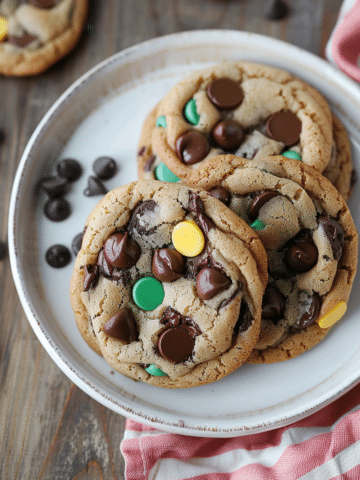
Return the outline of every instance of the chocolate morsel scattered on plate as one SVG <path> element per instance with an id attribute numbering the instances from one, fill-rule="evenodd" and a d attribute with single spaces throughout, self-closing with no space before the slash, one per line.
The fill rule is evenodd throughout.
<path id="1" fill-rule="evenodd" d="M 59 176 L 49 176 L 40 180 L 39 185 L 42 190 L 50 197 L 60 197 L 66 193 L 68 189 L 69 184 L 67 179 Z"/>
<path id="2" fill-rule="evenodd" d="M 74 182 L 80 178 L 83 170 L 81 165 L 76 159 L 65 158 L 60 161 L 57 165 L 57 171 L 59 176 L 65 178 L 69 182 Z"/>
<path id="3" fill-rule="evenodd" d="M 88 179 L 88 185 L 86 189 L 84 191 L 84 195 L 87 196 L 93 196 L 104 195 L 108 192 L 106 188 L 99 178 L 98 178 L 94 176 L 90 176 Z"/>
<path id="4" fill-rule="evenodd" d="M 54 197 L 56 198 L 51 198 L 45 203 L 44 208 L 44 213 L 48 219 L 57 222 L 62 221 L 69 217 L 71 212 L 71 207 L 69 202 L 65 199 L 61 197 Z"/>
<path id="5" fill-rule="evenodd" d="M 284 19 L 288 14 L 289 12 L 289 8 L 287 4 L 282 0 L 268 0 L 264 7 L 264 15 L 267 19 L 276 21 Z"/>
<path id="6" fill-rule="evenodd" d="M 62 268 L 66 266 L 70 263 L 71 259 L 71 253 L 69 249 L 63 245 L 57 244 L 48 248 L 45 255 L 45 259 L 50 266 L 54 268 Z"/>
<path id="7" fill-rule="evenodd" d="M 76 256 L 78 254 L 80 250 L 82 245 L 83 233 L 79 233 L 73 238 L 71 246 L 73 252 Z"/>
<path id="8" fill-rule="evenodd" d="M 102 180 L 107 180 L 111 178 L 115 175 L 117 167 L 117 165 L 114 159 L 110 157 L 104 156 L 96 159 L 93 164 L 93 170 L 97 177 L 101 179 Z"/>

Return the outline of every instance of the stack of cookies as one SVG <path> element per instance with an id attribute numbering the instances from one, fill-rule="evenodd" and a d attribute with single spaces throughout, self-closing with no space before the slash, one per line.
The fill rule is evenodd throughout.
<path id="1" fill-rule="evenodd" d="M 346 203 L 351 194 L 354 180 L 349 140 L 342 124 L 332 113 L 325 99 L 310 85 L 282 70 L 249 62 L 231 62 L 200 71 L 179 82 L 149 114 L 144 123 L 138 149 L 138 181 L 118 188 L 108 193 L 89 216 L 71 282 L 71 301 L 78 327 L 87 343 L 116 370 L 136 380 L 162 387 L 179 388 L 197 386 L 216 381 L 240 367 L 244 362 L 269 363 L 290 359 L 315 346 L 345 313 L 356 271 L 357 257 L 357 232 Z"/>

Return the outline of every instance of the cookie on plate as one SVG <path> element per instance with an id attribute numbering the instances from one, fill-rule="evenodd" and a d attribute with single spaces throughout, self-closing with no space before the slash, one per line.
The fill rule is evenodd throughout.
<path id="1" fill-rule="evenodd" d="M 11 76 L 29 76 L 41 73 L 65 56 L 75 47 L 83 31 L 88 9 L 88 0 L 0 0 L 0 75 Z"/>
<path id="2" fill-rule="evenodd" d="M 178 177 L 185 180 L 205 161 L 214 156 L 225 153 L 231 153 L 250 159 L 259 159 L 267 155 L 276 155 L 295 148 L 299 151 L 303 162 L 322 172 L 330 162 L 332 141 L 332 120 L 329 108 L 324 98 L 309 85 L 286 72 L 269 66 L 245 62 L 227 62 L 195 73 L 176 84 L 158 105 L 156 126 L 152 134 L 152 147 L 169 169 Z"/>
<path id="3" fill-rule="evenodd" d="M 266 254 L 260 241 L 253 231 L 228 208 L 205 192 L 198 192 L 183 185 L 176 185 L 155 181 L 139 181 L 114 189 L 105 196 L 89 216 L 81 248 L 76 261 L 71 283 L 71 302 L 78 327 L 87 343 L 104 358 L 115 370 L 136 380 L 162 387 L 181 388 L 196 386 L 215 381 L 230 373 L 244 363 L 256 343 L 260 329 L 262 296 L 267 280 L 267 267 Z"/>
<path id="4" fill-rule="evenodd" d="M 201 187 L 230 207 L 255 230 L 267 250 L 269 278 L 262 305 L 262 324 L 259 339 L 248 361 L 269 363 L 286 360 L 294 357 L 316 345 L 328 332 L 333 324 L 344 314 L 356 272 L 358 237 L 350 212 L 343 198 L 328 180 L 312 168 L 300 162 L 280 156 L 268 157 L 262 160 L 246 160 L 230 154 L 217 157 L 215 162 L 207 162 L 188 180 L 192 186 Z"/>

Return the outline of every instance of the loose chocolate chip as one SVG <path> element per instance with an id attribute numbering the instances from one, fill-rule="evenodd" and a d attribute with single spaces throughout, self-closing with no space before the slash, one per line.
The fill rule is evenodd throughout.
<path id="1" fill-rule="evenodd" d="M 200 270 L 196 277 L 197 290 L 199 297 L 203 300 L 208 300 L 212 298 L 219 293 L 225 289 L 230 285 L 231 281 L 227 276 L 215 268 L 205 268 Z"/>
<path id="2" fill-rule="evenodd" d="M 276 287 L 272 286 L 267 286 L 263 297 L 262 308 L 262 318 L 271 320 L 275 324 L 280 320 L 283 314 L 285 308 L 285 304 L 284 299 L 282 295 Z"/>
<path id="3" fill-rule="evenodd" d="M 101 181 L 97 177 L 91 176 L 88 179 L 88 185 L 86 189 L 84 191 L 84 195 L 87 196 L 91 196 L 104 195 L 108 192 L 106 188 Z"/>
<path id="4" fill-rule="evenodd" d="M 227 206 L 229 205 L 231 199 L 231 195 L 229 191 L 223 187 L 217 187 L 209 191 L 209 194 L 213 197 L 219 200 Z"/>
<path id="5" fill-rule="evenodd" d="M 282 142 L 287 146 L 291 146 L 299 142 L 302 126 L 301 122 L 297 115 L 290 111 L 281 111 L 275 113 L 269 117 L 266 123 L 266 130 L 268 135 L 272 138 L 277 141 Z"/>
<path id="6" fill-rule="evenodd" d="M 281 20 L 287 16 L 289 12 L 289 9 L 286 3 L 281 0 L 269 0 L 266 5 L 265 3 L 264 11 L 264 15 L 266 19 L 278 21 L 276 20 Z"/>
<path id="7" fill-rule="evenodd" d="M 312 300 L 308 311 L 304 313 L 301 317 L 292 327 L 296 330 L 304 329 L 305 328 L 312 324 L 317 318 L 319 314 L 321 305 L 321 301 L 319 295 L 315 292 L 312 298 Z"/>
<path id="8" fill-rule="evenodd" d="M 182 277 L 184 272 L 185 266 L 185 259 L 180 253 L 173 249 L 165 249 L 156 249 L 153 257 L 152 266 L 152 272 L 156 279 L 160 281 L 167 282 L 171 282 L 177 279 Z"/>
<path id="9" fill-rule="evenodd" d="M 208 87 L 207 91 L 207 95 L 210 101 L 216 106 L 221 109 L 233 109 L 240 105 L 243 100 L 244 96 L 243 90 L 239 84 L 235 81 L 231 79 L 227 78 L 220 78 L 213 81 Z"/>
<path id="10" fill-rule="evenodd" d="M 56 6 L 59 1 L 60 0 L 28 0 L 30 4 L 38 8 L 48 9 L 53 7 Z"/>
<path id="11" fill-rule="evenodd" d="M 37 39 L 37 36 L 32 35 L 29 33 L 25 32 L 20 36 L 8 36 L 7 39 L 8 42 L 17 46 L 23 48 L 30 44 L 32 42 Z"/>
<path id="12" fill-rule="evenodd" d="M 137 340 L 138 335 L 135 321 L 131 310 L 127 308 L 122 309 L 109 320 L 104 326 L 104 332 L 111 337 L 118 339 L 126 343 L 130 343 Z"/>
<path id="13" fill-rule="evenodd" d="M 210 148 L 209 143 L 207 139 L 201 132 L 193 131 L 189 131 L 179 137 L 176 142 L 176 151 L 179 158 L 187 165 L 192 165 L 197 163 L 204 159 L 208 153 Z"/>
<path id="14" fill-rule="evenodd" d="M 178 328 L 171 328 L 163 331 L 158 340 L 158 348 L 161 355 L 168 360 L 172 362 L 178 363 L 186 360 L 192 352 L 194 347 L 195 341 L 191 334 L 187 331 L 180 327 Z"/>
<path id="15" fill-rule="evenodd" d="M 244 130 L 238 122 L 230 120 L 226 120 L 218 123 L 214 128 L 211 133 L 213 141 L 220 147 L 225 150 L 234 150 L 238 148 L 242 142 L 244 138 L 245 134 Z"/>
<path id="16" fill-rule="evenodd" d="M 59 176 L 64 178 L 68 180 L 68 182 L 74 182 L 80 178 L 82 174 L 82 166 L 78 161 L 74 159 L 67 158 L 60 161 L 57 165 L 57 171 Z"/>
<path id="17" fill-rule="evenodd" d="M 344 233 L 343 229 L 337 221 L 330 217 L 323 216 L 319 218 L 319 224 L 323 227 L 325 234 L 329 240 L 333 251 L 333 255 L 335 260 L 339 261 L 342 255 L 345 238 L 344 237 Z"/>
<path id="18" fill-rule="evenodd" d="M 0 260 L 2 260 L 6 257 L 7 253 L 7 246 L 5 242 L 1 241 L 0 242 Z"/>
<path id="19" fill-rule="evenodd" d="M 239 317 L 235 326 L 234 331 L 236 333 L 244 332 L 245 331 L 250 327 L 253 321 L 253 318 L 249 309 L 248 304 L 244 301 L 242 301 L 240 309 Z"/>
<path id="20" fill-rule="evenodd" d="M 113 267 L 122 268 L 130 268 L 135 265 L 139 258 L 141 253 L 140 247 L 136 241 L 130 238 L 128 232 L 124 233 L 119 232 L 112 235 L 105 241 L 104 246 L 103 252 L 106 259 Z"/>
<path id="21" fill-rule="evenodd" d="M 256 195 L 249 209 L 248 213 L 251 220 L 255 220 L 257 217 L 259 213 L 260 208 L 271 199 L 279 195 L 278 192 L 274 191 L 265 191 L 261 193 L 257 195 Z"/>
<path id="22" fill-rule="evenodd" d="M 61 268 L 66 266 L 70 263 L 71 259 L 71 253 L 69 249 L 63 245 L 57 244 L 52 246 L 46 251 L 45 258 L 47 262 L 51 267 L 56 268 Z"/>
<path id="23" fill-rule="evenodd" d="M 312 243 L 308 241 L 302 240 L 303 241 L 298 241 L 295 245 L 291 246 L 286 253 L 285 261 L 288 268 L 293 271 L 297 273 L 307 272 L 316 265 L 318 258 L 318 251 L 316 246 Z"/>
<path id="24" fill-rule="evenodd" d="M 96 159 L 93 164 L 93 170 L 97 176 L 99 178 L 103 180 L 107 180 L 111 178 L 115 175 L 117 167 L 116 163 L 114 159 L 110 157 L 103 156 Z"/>
<path id="25" fill-rule="evenodd" d="M 61 177 L 57 176 L 50 176 L 44 178 L 40 180 L 39 185 L 42 190 L 50 197 L 59 197 L 63 195 L 67 192 L 69 184 L 66 178 Z"/>
<path id="26" fill-rule="evenodd" d="M 151 213 L 155 211 L 157 204 L 154 200 L 147 200 L 138 204 L 133 211 L 132 216 L 128 225 L 128 230 L 130 235 L 148 236 L 154 233 L 157 227 L 151 227 L 146 221 L 146 217 Z"/>
<path id="27" fill-rule="evenodd" d="M 156 157 L 155 155 L 151 155 L 146 162 L 143 169 L 144 169 L 144 172 L 148 172 L 152 170 L 151 169 L 156 159 Z"/>
<path id="28" fill-rule="evenodd" d="M 82 245 L 83 233 L 79 233 L 73 238 L 71 246 L 73 252 L 76 256 L 78 254 L 80 250 Z"/>
<path id="29" fill-rule="evenodd" d="M 99 276 L 99 266 L 95 264 L 96 265 L 86 265 L 84 268 L 84 291 L 88 291 L 91 288 L 95 287 L 97 283 Z"/>
<path id="30" fill-rule="evenodd" d="M 54 222 L 62 221 L 69 217 L 71 212 L 71 208 L 69 203 L 66 199 L 62 198 L 51 198 L 45 203 L 44 208 L 44 212 L 47 218 Z"/>

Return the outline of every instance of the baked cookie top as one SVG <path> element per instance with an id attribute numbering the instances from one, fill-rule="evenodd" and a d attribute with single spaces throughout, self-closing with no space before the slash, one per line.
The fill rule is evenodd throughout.
<path id="1" fill-rule="evenodd" d="M 77 258 L 71 282 L 71 301 L 78 327 L 87 343 L 105 358 L 114 369 L 134 379 L 162 387 L 181 388 L 196 386 L 215 381 L 232 372 L 246 360 L 257 340 L 259 332 L 262 296 L 267 280 L 266 254 L 258 238 L 248 226 L 220 202 L 204 192 L 197 191 L 183 185 L 173 185 L 156 181 L 131 182 L 110 192 L 103 198 L 87 220 L 82 246 Z"/>
<path id="2" fill-rule="evenodd" d="M 40 74 L 70 52 L 75 46 L 82 33 L 88 9 L 88 0 L 0 0 L 0 74 L 8 76 L 26 76 Z"/>
<path id="3" fill-rule="evenodd" d="M 277 155 L 295 147 L 299 150 L 303 162 L 322 172 L 330 161 L 332 140 L 332 121 L 329 108 L 324 98 L 310 86 L 286 72 L 269 66 L 245 62 L 227 62 L 195 73 L 176 84 L 158 105 L 157 127 L 152 134 L 152 145 L 155 151 L 167 166 L 176 176 L 185 179 L 207 159 L 219 154 L 230 153 L 249 159 L 259 159 L 267 155 Z"/>
<path id="4" fill-rule="evenodd" d="M 215 163 L 207 161 L 189 180 L 190 185 L 203 188 L 230 207 L 256 231 L 267 252 L 269 278 L 262 305 L 262 324 L 259 339 L 248 361 L 270 363 L 294 357 L 318 343 L 326 334 L 330 328 L 343 314 L 350 294 L 356 271 L 358 242 L 358 236 L 349 210 L 341 196 L 326 178 L 307 165 L 281 156 L 270 157 L 257 161 L 251 161 L 231 155 L 224 155 L 217 158 Z"/>

